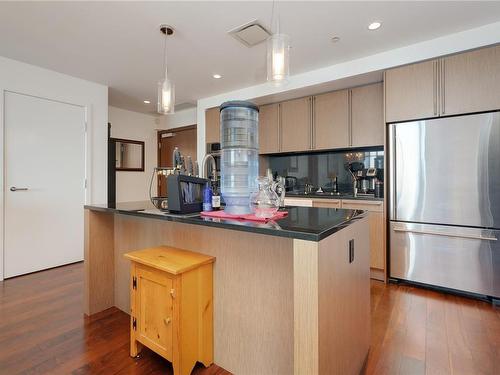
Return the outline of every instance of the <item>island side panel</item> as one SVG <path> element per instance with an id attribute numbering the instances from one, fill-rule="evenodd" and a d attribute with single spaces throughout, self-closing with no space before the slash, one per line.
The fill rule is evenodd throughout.
<path id="1" fill-rule="evenodd" d="M 122 215 L 115 215 L 115 298 L 116 306 L 129 313 L 129 262 L 123 258 L 123 254 L 129 251 L 157 245 L 167 245 L 208 254 L 217 257 L 214 266 L 214 362 L 232 373 L 246 375 L 265 374 L 291 374 L 293 370 L 293 316 L 294 312 L 293 291 L 293 240 L 285 238 L 239 231 Z"/>
<path id="2" fill-rule="evenodd" d="M 84 311 L 85 315 L 91 315 L 114 306 L 114 214 L 85 209 L 84 218 Z"/>
<path id="3" fill-rule="evenodd" d="M 370 249 L 368 217 L 353 221 L 350 225 L 331 236 L 327 237 L 319 243 L 319 309 L 319 374 L 355 375 L 360 373 L 369 350 L 370 342 Z M 354 260 L 349 263 L 349 242 L 354 239 Z"/>
<path id="4" fill-rule="evenodd" d="M 307 241 L 295 239 L 293 253 L 294 271 L 294 291 L 293 295 L 294 301 L 294 364 L 293 373 L 296 375 L 308 374 L 306 375 L 318 375 L 318 308 L 318 242 Z"/>

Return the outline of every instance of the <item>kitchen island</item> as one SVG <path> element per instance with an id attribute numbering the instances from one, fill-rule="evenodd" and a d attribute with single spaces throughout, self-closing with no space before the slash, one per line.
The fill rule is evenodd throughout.
<path id="1" fill-rule="evenodd" d="M 158 211 L 148 202 L 133 202 L 113 206 L 99 205 L 85 206 L 85 313 L 91 315 L 114 306 L 129 313 L 129 263 L 123 256 L 125 252 L 160 245 L 172 246 L 215 256 L 214 273 L 214 362 L 234 374 L 359 374 L 369 349 L 370 332 L 369 236 L 368 219 L 363 211 L 343 209 L 300 207 L 290 207 L 286 218 L 264 224 L 202 217 L 198 215 L 171 215 Z"/>

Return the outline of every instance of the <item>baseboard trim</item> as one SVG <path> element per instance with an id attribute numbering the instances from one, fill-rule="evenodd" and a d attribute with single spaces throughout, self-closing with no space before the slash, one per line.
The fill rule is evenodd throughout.
<path id="1" fill-rule="evenodd" d="M 370 278 L 376 280 L 385 282 L 385 271 L 381 269 L 375 268 L 370 268 Z"/>

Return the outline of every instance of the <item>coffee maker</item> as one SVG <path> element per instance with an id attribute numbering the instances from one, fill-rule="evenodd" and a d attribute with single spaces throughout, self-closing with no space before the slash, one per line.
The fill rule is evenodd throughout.
<path id="1" fill-rule="evenodd" d="M 376 188 L 378 183 L 383 183 L 383 169 L 379 169 L 374 167 L 370 167 L 368 168 L 364 168 L 357 172 L 356 176 L 357 180 L 357 184 L 358 194 L 375 195 Z"/>
<path id="2" fill-rule="evenodd" d="M 358 191 L 359 194 L 369 194 L 374 192 L 374 175 L 376 172 L 375 168 L 365 168 L 361 170 L 359 170 L 357 175 Z M 372 186 L 373 183 L 373 189 L 370 189 Z"/>

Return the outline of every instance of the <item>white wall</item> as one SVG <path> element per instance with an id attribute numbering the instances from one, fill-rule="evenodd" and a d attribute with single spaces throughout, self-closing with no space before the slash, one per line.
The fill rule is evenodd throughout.
<path id="1" fill-rule="evenodd" d="M 117 202 L 149 200 L 149 188 L 150 180 L 153 168 L 157 166 L 157 130 L 167 130 L 196 124 L 196 117 L 197 113 L 196 108 L 192 108 L 176 112 L 171 115 L 162 116 L 150 115 L 126 110 L 111 106 L 109 106 L 109 121 L 111 124 L 111 136 L 117 138 L 140 140 L 145 142 L 145 172 L 133 172 L 117 171 L 116 180 L 116 198 Z M 155 190 L 156 183 L 152 182 Z"/>
<path id="2" fill-rule="evenodd" d="M 165 129 L 165 130 L 174 128 L 188 126 L 197 124 L 197 110 L 195 106 L 194 108 L 184 109 L 186 110 L 177 111 L 173 114 L 164 116 L 160 118 L 160 123 L 161 129 Z"/>
<path id="3" fill-rule="evenodd" d="M 275 87 L 267 83 L 257 85 L 198 100 L 197 105 L 197 130 L 198 160 L 202 160 L 206 151 L 205 142 L 205 110 L 212 107 L 218 106 L 222 103 L 229 100 L 248 100 L 282 94 L 293 90 L 299 93 L 307 90 L 314 86 L 320 86 L 326 83 L 388 69 L 392 67 L 408 64 L 441 56 L 490 45 L 500 43 L 500 22 L 484 26 L 399 48 L 350 61 L 344 62 L 323 68 L 291 76 L 288 85 L 281 87 Z M 299 95 L 296 97 L 310 94 Z"/>
<path id="4" fill-rule="evenodd" d="M 33 96 L 79 105 L 85 107 L 87 116 L 86 174 L 88 186 L 86 197 L 86 203 L 105 203 L 107 199 L 107 131 L 108 109 L 108 90 L 106 86 L 73 77 L 10 59 L 0 57 L 0 163 L 2 170 L 0 174 L 0 186 L 4 186 L 3 176 L 4 156 L 4 96 L 6 91 L 10 91 Z M 0 280 L 3 279 L 3 214 L 0 217 Z M 0 212 L 3 213 L 4 205 L 3 189 L 0 189 Z M 56 228 L 56 230 L 64 230 L 64 228 Z"/>
<path id="5" fill-rule="evenodd" d="M 111 127 L 111 137 L 118 138 L 145 141 L 145 172 L 123 171 L 116 171 L 116 198 L 117 202 L 149 200 L 149 185 L 150 179 L 153 169 L 157 164 L 157 133 L 156 129 L 159 128 L 160 118 L 156 116 L 126 110 L 109 106 L 108 117 Z"/>

